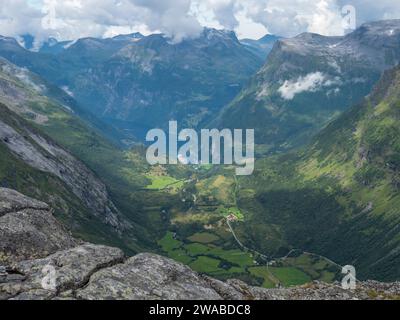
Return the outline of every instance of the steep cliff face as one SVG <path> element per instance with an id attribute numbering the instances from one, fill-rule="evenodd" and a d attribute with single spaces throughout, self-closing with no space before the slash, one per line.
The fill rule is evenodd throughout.
<path id="1" fill-rule="evenodd" d="M 30 127 L 4 106 L 0 106 L 0 141 L 16 156 L 28 165 L 36 169 L 53 175 L 57 177 L 67 185 L 72 191 L 87 207 L 96 217 L 100 218 L 105 222 L 118 229 L 123 228 L 118 211 L 110 200 L 105 186 L 85 165 L 59 146 Z"/>
<path id="2" fill-rule="evenodd" d="M 241 43 L 246 46 L 246 48 L 252 52 L 257 55 L 264 61 L 266 60 L 269 54 L 272 50 L 274 45 L 277 41 L 281 39 L 281 37 L 269 34 L 257 40 L 249 39 L 244 39 L 240 40 Z"/>
<path id="3" fill-rule="evenodd" d="M 51 126 L 55 122 L 54 118 L 68 120 L 67 115 L 76 113 L 80 115 L 80 110 L 73 99 L 68 99 L 66 94 L 50 85 L 36 75 L 32 74 L 26 69 L 15 66 L 4 59 L 0 59 L 0 140 L 14 155 L 30 166 L 38 170 L 54 175 L 66 184 L 72 191 L 87 207 L 95 215 L 116 228 L 121 227 L 117 217 L 118 211 L 110 200 L 105 186 L 84 164 L 52 140 L 46 137 L 37 130 L 34 130 L 32 124 L 44 127 Z M 29 120 L 31 124 L 22 120 L 22 118 Z"/>
<path id="4" fill-rule="evenodd" d="M 76 300 L 128 300 L 145 299 L 154 300 L 169 299 L 184 300 L 188 299 L 199 300 L 236 300 L 331 299 L 335 300 L 348 299 L 394 299 L 400 296 L 400 283 L 384 284 L 373 282 L 361 283 L 356 291 L 344 290 L 336 284 L 332 285 L 314 283 L 303 287 L 284 289 L 266 289 L 251 287 L 238 280 L 230 280 L 225 283 L 194 272 L 188 267 L 163 257 L 152 254 L 142 254 L 129 258 L 119 249 L 105 246 L 77 243 L 51 215 L 49 208 L 46 204 L 26 197 L 12 190 L 0 189 L 0 229 L 9 231 L 0 233 L 0 244 L 0 257 L 9 257 L 0 261 L 0 300 Z"/>

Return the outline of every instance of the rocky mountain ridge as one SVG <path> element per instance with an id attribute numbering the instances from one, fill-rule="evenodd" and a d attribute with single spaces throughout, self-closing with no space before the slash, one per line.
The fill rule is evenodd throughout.
<path id="1" fill-rule="evenodd" d="M 308 300 L 389 299 L 400 298 L 400 283 L 385 284 L 374 282 L 359 283 L 358 289 L 353 291 L 345 290 L 337 284 L 327 284 L 316 282 L 305 286 L 285 289 L 264 289 L 249 286 L 239 280 L 219 281 L 193 271 L 188 267 L 163 257 L 146 253 L 128 258 L 120 249 L 84 243 L 72 239 L 69 233 L 59 225 L 51 215 L 47 205 L 8 189 L 0 189 L 0 226 L 9 232 L 0 232 L 0 244 L 7 243 L 6 247 L 1 245 L 0 266 L 0 300 L 144 300 L 256 300 Z M 10 241 L 16 236 L 19 241 Z M 21 252 L 27 253 L 21 256 Z"/>
<path id="2" fill-rule="evenodd" d="M 240 40 L 241 43 L 247 46 L 247 48 L 256 54 L 265 61 L 269 54 L 272 50 L 274 45 L 277 41 L 281 39 L 281 37 L 269 34 L 257 40 L 249 39 L 244 39 Z"/>

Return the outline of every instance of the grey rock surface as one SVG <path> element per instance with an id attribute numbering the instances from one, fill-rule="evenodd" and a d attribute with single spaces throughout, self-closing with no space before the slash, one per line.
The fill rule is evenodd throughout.
<path id="1" fill-rule="evenodd" d="M 63 228 L 53 216 L 50 209 L 47 204 L 26 197 L 13 190 L 0 188 L 0 265 L 13 263 L 28 259 L 41 258 L 57 251 L 62 250 L 76 246 L 77 242 L 68 231 Z"/>
<path id="2" fill-rule="evenodd" d="M 213 300 L 220 300 L 222 297 L 205 281 L 196 273 L 189 268 L 172 260 L 151 254 L 140 254 L 129 259 L 124 263 L 100 271 L 93 276 L 87 286 L 77 292 L 78 299 L 90 299 L 88 300 L 104 299 L 142 300 L 145 299 L 158 300 L 162 299 L 173 300 L 193 299 L 195 300 L 207 298 Z"/>
<path id="3" fill-rule="evenodd" d="M 109 225 L 120 231 L 130 227 L 129 223 L 123 218 L 121 214 L 110 199 L 107 189 L 104 183 L 84 164 L 68 152 L 49 139 L 39 134 L 34 130 L 22 122 L 19 122 L 17 117 L 14 118 L 13 113 L 4 106 L 0 105 L 0 141 L 17 157 L 31 167 L 44 172 L 49 173 L 57 177 L 69 187 L 72 192 L 76 195 L 93 214 Z M 14 126 L 7 122 L 6 114 L 17 122 L 18 126 Z"/>
<path id="4" fill-rule="evenodd" d="M 14 267 L 14 272 L 25 275 L 26 279 L 21 283 L 11 282 L 5 286 L 7 293 L 11 295 L 13 299 L 24 300 L 28 298 L 33 299 L 52 298 L 66 296 L 73 297 L 73 292 L 78 289 L 84 287 L 89 281 L 92 275 L 102 269 L 124 262 L 124 254 L 120 249 L 89 244 L 84 244 L 68 250 L 60 251 L 43 259 L 31 260 L 21 262 Z M 0 292 L 2 290 L 0 284 Z"/>

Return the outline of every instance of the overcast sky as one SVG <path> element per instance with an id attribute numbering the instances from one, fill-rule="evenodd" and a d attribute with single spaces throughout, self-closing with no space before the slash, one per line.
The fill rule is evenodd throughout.
<path id="1" fill-rule="evenodd" d="M 344 34 L 342 8 L 346 5 L 353 5 L 356 10 L 357 24 L 374 20 L 400 18 L 400 0 L 394 0 L 204 0 L 10 0 L 0 0 L 0 34 L 15 37 L 29 33 L 33 35 L 40 41 L 51 36 L 61 40 L 71 40 L 86 36 L 105 37 L 138 31 L 147 34 L 155 32 L 163 32 L 178 41 L 184 38 L 197 36 L 204 26 L 235 30 L 240 38 L 258 38 L 268 33 L 289 37 L 305 31 L 314 32 L 326 35 L 339 35 Z"/>

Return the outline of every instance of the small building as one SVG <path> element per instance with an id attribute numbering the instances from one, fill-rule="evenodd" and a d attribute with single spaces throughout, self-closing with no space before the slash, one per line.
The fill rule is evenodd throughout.
<path id="1" fill-rule="evenodd" d="M 228 216 L 227 215 L 227 220 L 230 222 L 236 222 L 238 219 L 235 215 L 231 214 Z"/>

